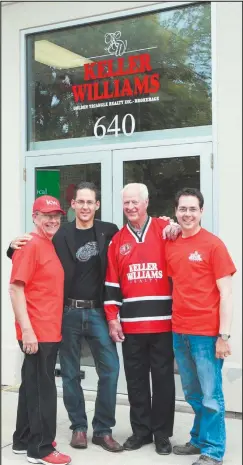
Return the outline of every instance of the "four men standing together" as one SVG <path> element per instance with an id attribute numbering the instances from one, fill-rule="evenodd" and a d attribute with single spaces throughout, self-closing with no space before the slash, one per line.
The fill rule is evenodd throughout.
<path id="1" fill-rule="evenodd" d="M 183 189 L 176 197 L 176 215 L 180 228 L 161 218 L 152 218 L 147 215 L 148 193 L 146 186 L 139 184 L 129 184 L 123 190 L 123 205 L 128 224 L 119 231 L 115 225 L 93 219 L 99 204 L 96 188 L 92 183 L 81 183 L 76 189 L 72 205 L 76 215 L 76 221 L 62 226 L 52 239 L 54 247 L 64 270 L 64 309 L 62 325 L 62 341 L 59 349 L 64 401 L 71 423 L 72 434 L 71 447 L 87 448 L 87 422 L 83 393 L 80 383 L 80 358 L 82 337 L 86 337 L 91 349 L 99 378 L 93 428 L 93 442 L 107 450 L 114 452 L 137 449 L 154 440 L 157 454 L 169 454 L 172 449 L 169 438 L 173 435 L 175 396 L 173 368 L 173 345 L 186 399 L 194 409 L 195 419 L 190 440 L 185 446 L 174 446 L 174 454 L 201 454 L 195 465 L 218 465 L 222 463 L 225 446 L 224 411 L 221 370 L 224 357 L 230 354 L 229 339 L 232 314 L 231 281 L 235 268 L 223 243 L 212 234 L 201 228 L 200 223 L 203 206 L 203 195 L 195 189 Z M 133 435 L 121 446 L 112 438 L 112 428 L 115 423 L 116 393 L 119 365 L 115 342 L 122 342 L 124 364 L 130 405 L 130 418 Z M 23 244 L 23 240 L 16 240 L 11 244 L 15 249 Z M 174 239 L 180 233 L 178 240 L 166 240 L 166 235 Z M 152 383 L 152 402 L 150 388 L 150 371 Z M 68 463 L 63 461 L 55 462 L 43 462 L 39 463 Z M 9 248 L 8 255 L 12 256 L 13 250 Z M 205 375 L 205 371 L 210 372 L 210 379 Z M 35 356 L 26 353 L 25 358 Z"/>

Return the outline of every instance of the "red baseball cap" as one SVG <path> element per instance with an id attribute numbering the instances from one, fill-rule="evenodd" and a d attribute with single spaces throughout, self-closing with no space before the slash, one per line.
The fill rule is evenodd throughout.
<path id="1" fill-rule="evenodd" d="M 33 213 L 37 211 L 39 211 L 43 213 L 50 213 L 56 211 L 65 214 L 65 213 L 61 208 L 59 201 L 54 197 L 48 195 L 45 195 L 38 197 L 35 201 L 33 205 L 33 210 L 32 208 Z"/>

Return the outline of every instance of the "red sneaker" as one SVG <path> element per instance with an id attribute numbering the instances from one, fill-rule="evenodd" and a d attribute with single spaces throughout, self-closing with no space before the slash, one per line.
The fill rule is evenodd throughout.
<path id="1" fill-rule="evenodd" d="M 60 453 L 61 452 L 55 451 L 52 452 L 52 453 L 45 457 L 40 459 L 41 458 L 37 458 L 27 457 L 28 462 L 35 464 L 39 464 L 40 463 L 46 465 L 68 465 L 71 461 L 71 457 Z"/>

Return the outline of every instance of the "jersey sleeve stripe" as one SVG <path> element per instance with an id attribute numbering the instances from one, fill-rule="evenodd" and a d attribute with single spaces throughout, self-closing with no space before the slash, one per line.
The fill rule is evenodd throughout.
<path id="1" fill-rule="evenodd" d="M 135 297 L 131 298 L 123 299 L 123 302 L 132 302 L 143 301 L 160 300 L 171 300 L 172 298 L 172 296 L 144 296 L 142 297 Z"/>
<path id="2" fill-rule="evenodd" d="M 120 287 L 119 283 L 116 283 L 105 281 L 105 284 L 106 286 L 117 287 L 119 288 Z"/>
<path id="3" fill-rule="evenodd" d="M 153 321 L 166 320 L 170 320 L 172 319 L 172 315 L 167 315 L 163 316 L 159 316 L 155 317 L 148 316 L 150 317 L 145 317 L 127 318 L 120 318 L 121 322 L 131 322 L 148 321 Z"/>
<path id="4" fill-rule="evenodd" d="M 122 300 L 122 296 L 120 288 L 120 285 L 119 287 L 115 286 L 105 286 L 105 300 L 107 301 L 111 301 L 120 302 L 121 305 Z"/>
<path id="5" fill-rule="evenodd" d="M 112 304 L 120 306 L 122 305 L 122 302 L 117 301 L 113 300 L 107 300 L 109 301 L 104 301 L 104 305 L 112 305 Z"/>

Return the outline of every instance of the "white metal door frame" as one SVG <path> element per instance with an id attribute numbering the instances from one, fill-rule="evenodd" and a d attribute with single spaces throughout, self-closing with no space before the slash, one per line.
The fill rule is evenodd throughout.
<path id="1" fill-rule="evenodd" d="M 123 187 L 123 164 L 125 161 L 182 157 L 195 156 L 200 156 L 200 184 L 205 200 L 205 212 L 203 218 L 203 224 L 207 229 L 212 230 L 213 221 L 212 216 L 213 207 L 212 202 L 213 198 L 212 193 L 212 168 L 211 164 L 212 150 L 212 143 L 208 141 L 202 142 L 178 144 L 164 144 L 160 146 L 142 147 L 109 151 L 109 150 L 93 152 L 89 151 L 86 153 L 82 152 L 72 153 L 55 154 L 30 157 L 26 157 L 26 174 L 27 178 L 26 189 L 26 231 L 30 231 L 32 226 L 31 210 L 35 195 L 35 168 L 57 166 L 88 164 L 93 163 L 101 163 L 101 218 L 105 221 L 112 221 L 121 227 L 123 223 L 123 217 L 121 196 L 120 192 Z M 88 366 L 83 366 L 85 373 L 85 379 L 81 381 L 83 388 L 87 390 L 96 390 L 98 379 L 95 368 Z M 127 390 L 122 355 L 122 345 L 117 345 L 120 362 L 120 374 L 118 384 L 118 393 L 126 394 Z M 179 377 L 180 376 L 176 375 L 176 395 L 177 399 L 183 399 L 183 394 Z M 57 385 L 61 387 L 61 379 L 58 379 Z"/>
<path id="2" fill-rule="evenodd" d="M 124 185 L 123 172 L 123 163 L 127 161 L 140 160 L 146 160 L 194 156 L 200 156 L 200 189 L 204 195 L 205 203 L 205 211 L 202 222 L 203 226 L 212 231 L 213 227 L 213 203 L 212 150 L 212 143 L 208 141 L 207 142 L 166 145 L 147 147 L 143 147 L 118 150 L 113 150 L 113 222 L 117 224 L 120 229 L 123 224 L 123 217 L 121 191 Z M 121 343 L 117 345 L 121 368 L 118 386 L 118 393 L 127 393 L 125 377 L 123 366 Z M 179 375 L 175 373 L 176 395 L 176 400 L 184 400 L 184 396 Z"/>
<path id="3" fill-rule="evenodd" d="M 112 184 L 106 181 L 108 178 L 112 179 L 112 166 L 111 151 L 105 151 L 82 153 L 63 153 L 60 157 L 60 154 L 55 154 L 36 157 L 26 157 L 26 188 L 25 205 L 26 217 L 25 226 L 27 231 L 31 230 L 32 224 L 31 213 L 32 209 L 32 205 L 35 199 L 35 168 L 58 166 L 79 165 L 94 164 L 101 163 L 101 218 L 105 221 L 112 221 Z"/>
<path id="4" fill-rule="evenodd" d="M 26 176 L 27 180 L 26 185 L 26 231 L 31 231 L 32 227 L 32 216 L 31 218 L 32 207 L 35 197 L 35 168 L 58 166 L 79 165 L 93 164 L 101 163 L 101 218 L 105 221 L 112 221 L 112 183 L 106 181 L 112 178 L 112 168 L 111 151 L 104 151 L 83 153 L 79 152 L 75 153 L 68 153 L 47 155 L 30 157 L 26 157 Z M 82 382 L 83 388 L 89 390 L 96 390 L 98 378 L 94 366 L 84 366 L 80 368 L 85 371 L 85 378 Z M 57 378 L 57 386 L 61 388 L 61 378 Z M 57 368 L 59 368 L 59 364 L 57 364 Z"/>

